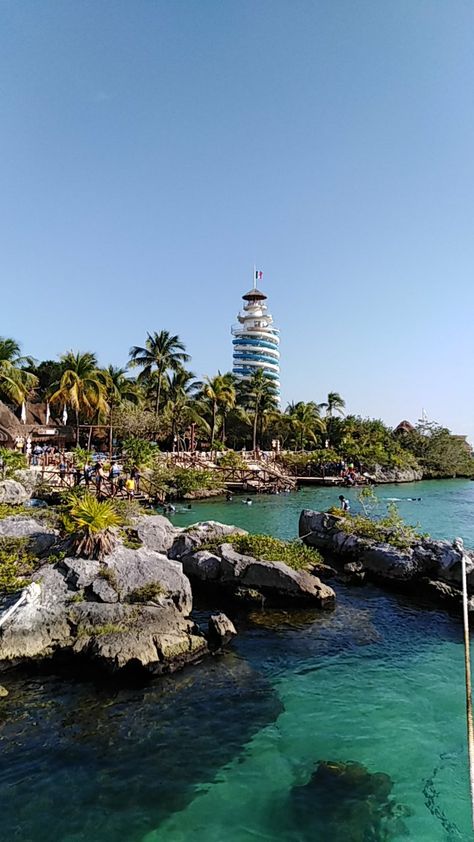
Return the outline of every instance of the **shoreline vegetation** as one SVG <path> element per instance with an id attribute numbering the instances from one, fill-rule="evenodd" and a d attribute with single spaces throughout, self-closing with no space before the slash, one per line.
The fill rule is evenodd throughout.
<path id="1" fill-rule="evenodd" d="M 156 500 L 195 499 L 222 493 L 229 484 L 258 466 L 262 479 L 254 485 L 246 479 L 246 490 L 289 490 L 298 484 L 339 481 L 346 485 L 454 477 L 474 477 L 473 453 L 464 436 L 455 435 L 442 425 L 422 419 L 415 426 L 404 420 L 393 430 L 382 421 L 346 414 L 345 401 L 338 392 L 330 392 L 324 401 L 296 401 L 280 410 L 270 381 L 260 369 L 247 381 L 238 381 L 230 372 L 198 379 L 188 367 L 190 358 L 180 337 L 165 330 L 147 334 L 144 345 L 131 347 L 127 368 L 100 367 L 95 353 L 70 351 L 53 360 L 38 361 L 23 355 L 17 340 L 0 337 L 0 398 L 16 424 L 9 446 L 0 450 L 0 468 L 6 480 L 27 463 L 42 467 L 45 485 L 59 477 L 59 486 L 86 485 L 85 474 L 99 455 L 104 460 L 102 490 L 109 488 L 111 468 L 120 461 L 124 481 L 132 479 L 133 497 L 140 490 L 130 473 L 139 471 L 143 488 L 149 480 Z M 40 437 L 48 423 L 51 435 Z M 114 490 L 120 485 L 117 475 Z"/>

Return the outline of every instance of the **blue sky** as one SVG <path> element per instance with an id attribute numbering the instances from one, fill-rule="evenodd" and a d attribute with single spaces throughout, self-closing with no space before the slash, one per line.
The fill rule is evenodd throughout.
<path id="1" fill-rule="evenodd" d="M 474 6 L 469 2 L 350 0 L 193 0 L 35 3 L 4 0 L 0 7 L 0 185 L 0 334 L 14 336 L 37 358 L 51 358 L 68 349 L 96 351 L 102 364 L 126 362 L 129 346 L 143 343 L 147 330 L 168 329 L 181 335 L 191 353 L 193 370 L 200 376 L 231 368 L 230 329 L 255 264 L 265 272 L 263 285 L 282 335 L 282 388 L 284 400 L 323 399 L 329 390 L 339 390 L 351 411 L 397 423 L 402 418 L 416 419 L 424 406 L 430 417 L 474 438 L 474 400 L 472 384 L 474 230 Z"/>

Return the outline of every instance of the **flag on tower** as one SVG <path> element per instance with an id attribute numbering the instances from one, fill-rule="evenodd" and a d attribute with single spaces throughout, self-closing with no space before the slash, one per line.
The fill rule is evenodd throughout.
<path id="1" fill-rule="evenodd" d="M 262 280 L 263 276 L 263 271 L 257 270 L 255 270 L 255 281 L 257 281 Z"/>

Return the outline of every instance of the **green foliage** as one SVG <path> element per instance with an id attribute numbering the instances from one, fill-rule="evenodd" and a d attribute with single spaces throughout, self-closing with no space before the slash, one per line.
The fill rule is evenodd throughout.
<path id="1" fill-rule="evenodd" d="M 122 543 L 124 547 L 135 550 L 140 549 L 143 545 L 143 543 L 138 537 L 136 530 L 132 529 L 125 529 L 121 531 L 122 539 Z"/>
<path id="2" fill-rule="evenodd" d="M 28 539 L 22 538 L 0 537 L 0 592 L 7 593 L 13 593 L 21 589 L 27 585 L 29 581 L 27 577 L 34 571 L 34 560 L 31 555 L 29 549 L 29 543 Z"/>
<path id="3" fill-rule="evenodd" d="M 211 471 L 194 468 L 186 468 L 169 465 L 162 461 L 157 461 L 152 470 L 150 478 L 150 485 L 155 493 L 159 493 L 163 496 L 175 496 L 179 498 L 190 493 L 197 493 L 202 490 L 222 490 L 224 486 L 221 480 Z"/>
<path id="4" fill-rule="evenodd" d="M 234 469 L 247 469 L 247 464 L 241 455 L 232 450 L 229 450 L 221 456 L 219 460 L 219 466 L 222 467 Z"/>
<path id="5" fill-rule="evenodd" d="M 0 446 L 0 479 L 6 479 L 15 478 L 16 472 L 27 467 L 27 461 L 25 455 L 15 450 L 11 450 Z"/>
<path id="6" fill-rule="evenodd" d="M 111 551 L 115 543 L 114 538 L 113 527 L 122 526 L 122 519 L 115 509 L 113 504 L 110 500 L 100 501 L 90 494 L 86 494 L 83 498 L 74 500 L 63 517 L 63 524 L 65 529 L 72 537 L 73 546 L 78 554 L 88 558 L 95 558 L 99 559 Z"/>
<path id="7" fill-rule="evenodd" d="M 342 513 L 337 507 L 330 508 L 329 513 L 340 517 L 339 528 L 346 533 L 378 542 L 388 543 L 402 550 L 406 550 L 422 537 L 415 526 L 406 524 L 400 515 L 395 504 L 391 503 L 387 507 L 387 515 L 376 520 L 361 514 L 351 514 L 347 512 Z"/>
<path id="8" fill-rule="evenodd" d="M 13 505 L 4 503 L 0 503 L 0 520 L 15 515 L 22 514 L 26 513 L 31 514 L 31 509 L 28 508 L 22 505 Z"/>
<path id="9" fill-rule="evenodd" d="M 103 566 L 100 570 L 98 575 L 115 589 L 117 589 L 117 583 L 116 576 L 114 570 L 107 566 Z"/>
<path id="10" fill-rule="evenodd" d="M 474 461 L 472 451 L 463 436 L 454 436 L 448 429 L 435 424 L 428 424 L 421 424 L 412 432 L 404 434 L 402 440 L 405 448 L 411 452 L 421 465 L 425 476 L 431 478 L 451 476 L 455 475 L 470 477 L 474 476 Z"/>
<path id="11" fill-rule="evenodd" d="M 115 497 L 112 501 L 114 509 L 121 519 L 124 526 L 130 525 L 134 518 L 149 513 L 149 510 L 143 508 L 137 500 L 131 500 Z"/>
<path id="12" fill-rule="evenodd" d="M 119 634 L 127 631 L 127 626 L 123 624 L 106 623 L 102 625 L 88 626 L 79 626 L 77 635 L 78 637 L 93 636 L 101 636 Z"/>
<path id="13" fill-rule="evenodd" d="M 92 459 L 92 452 L 86 449 L 79 446 L 77 446 L 72 451 L 73 455 L 74 465 L 79 468 L 83 469 L 85 466 L 90 464 Z"/>
<path id="14" fill-rule="evenodd" d="M 145 439 L 134 436 L 130 436 L 123 441 L 123 449 L 126 459 L 126 463 L 127 467 L 136 466 L 140 468 L 150 467 L 153 463 L 154 458 L 157 454 L 158 448 L 155 444 Z"/>
<path id="15" fill-rule="evenodd" d="M 283 562 L 290 567 L 297 570 L 302 569 L 310 569 L 319 564 L 323 561 L 318 551 L 304 545 L 298 540 L 286 541 L 262 534 L 254 534 L 242 535 L 235 533 L 220 539 L 216 539 L 201 546 L 201 548 L 216 552 L 223 543 L 231 543 L 237 552 L 254 557 L 258 560 L 273 562 Z"/>
<path id="16" fill-rule="evenodd" d="M 151 582 L 130 592 L 126 600 L 131 603 L 145 603 L 153 601 L 159 596 L 165 593 L 163 586 L 159 583 L 155 582 Z"/>
<path id="17" fill-rule="evenodd" d="M 83 591 L 79 591 L 69 598 L 69 602 L 76 604 L 81 603 L 85 601 L 85 599 Z"/>
<path id="18" fill-rule="evenodd" d="M 341 458 L 337 452 L 331 448 L 319 448 L 319 449 L 302 453 L 295 453 L 289 452 L 283 453 L 278 456 L 278 462 L 286 469 L 296 476 L 317 475 L 321 466 L 333 462 L 338 463 Z"/>

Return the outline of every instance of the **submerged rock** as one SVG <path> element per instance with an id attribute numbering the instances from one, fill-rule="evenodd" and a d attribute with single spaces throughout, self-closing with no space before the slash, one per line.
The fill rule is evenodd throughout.
<path id="1" fill-rule="evenodd" d="M 353 762 L 320 761 L 307 785 L 294 787 L 290 796 L 290 821 L 305 828 L 305 838 L 330 840 L 334 842 L 387 842 L 406 830 L 399 816 L 407 813 L 406 809 L 395 804 L 390 797 L 393 785 L 389 775 L 380 772 L 371 773 L 361 764 Z"/>
<path id="2" fill-rule="evenodd" d="M 226 645 L 231 639 L 237 635 L 235 627 L 231 620 L 225 615 L 225 614 L 221 613 L 216 615 L 211 616 L 208 623 L 208 637 L 210 644 L 218 648 Z"/>

